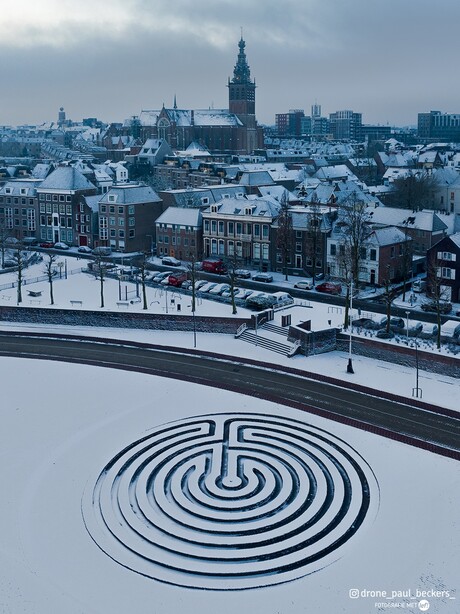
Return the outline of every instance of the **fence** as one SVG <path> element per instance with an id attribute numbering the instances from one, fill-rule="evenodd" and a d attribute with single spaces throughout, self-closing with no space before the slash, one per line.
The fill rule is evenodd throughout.
<path id="1" fill-rule="evenodd" d="M 22 286 L 40 282 L 44 281 L 48 282 L 48 275 L 43 275 L 31 278 L 24 278 L 21 284 Z M 82 268 L 74 269 L 65 273 L 63 272 L 62 274 L 56 269 L 53 276 L 53 281 L 64 278 L 66 274 L 69 275 L 80 273 L 84 270 L 83 266 Z M 6 284 L 0 285 L 0 291 L 17 287 L 18 283 L 14 281 Z"/>

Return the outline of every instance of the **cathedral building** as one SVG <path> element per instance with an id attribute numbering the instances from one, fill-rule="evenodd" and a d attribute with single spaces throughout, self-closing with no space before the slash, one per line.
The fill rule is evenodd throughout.
<path id="1" fill-rule="evenodd" d="M 183 151 L 193 142 L 197 142 L 212 153 L 224 154 L 251 154 L 255 149 L 263 147 L 263 129 L 257 123 L 255 112 L 255 80 L 251 79 L 250 71 L 245 52 L 245 42 L 242 37 L 238 43 L 239 51 L 233 75 L 228 81 L 229 101 L 229 109 L 179 109 L 175 100 L 172 108 L 163 107 L 159 110 L 143 110 L 138 118 L 127 120 L 125 127 L 133 126 L 133 121 L 139 130 L 141 139 L 153 138 L 166 140 L 173 149 Z"/>

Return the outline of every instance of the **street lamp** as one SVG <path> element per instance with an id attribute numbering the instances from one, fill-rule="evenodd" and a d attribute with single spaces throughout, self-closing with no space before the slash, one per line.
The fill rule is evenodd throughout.
<path id="1" fill-rule="evenodd" d="M 347 373 L 353 374 L 354 372 L 352 362 L 352 323 L 351 325 L 352 319 L 352 312 L 353 290 L 353 281 L 350 281 L 350 300 L 349 323 L 349 352 L 347 368 Z"/>
<path id="2" fill-rule="evenodd" d="M 423 393 L 421 388 L 419 386 L 419 372 L 418 351 L 418 339 L 419 338 L 415 337 L 415 352 L 416 374 L 416 384 L 415 388 L 412 389 L 412 396 L 414 396 L 417 398 L 422 398 Z"/>
<path id="3" fill-rule="evenodd" d="M 409 315 L 410 311 L 406 310 L 406 325 L 407 341 L 409 344 Z"/>

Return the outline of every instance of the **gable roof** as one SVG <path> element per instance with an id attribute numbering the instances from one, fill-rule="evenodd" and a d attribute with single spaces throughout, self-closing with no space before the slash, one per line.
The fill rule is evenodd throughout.
<path id="1" fill-rule="evenodd" d="M 168 207 L 157 219 L 155 223 L 157 224 L 162 223 L 186 226 L 191 226 L 197 228 L 201 227 L 202 223 L 202 219 L 201 210 L 198 208 Z"/>
<path id="2" fill-rule="evenodd" d="M 40 191 L 59 190 L 74 191 L 96 189 L 94 185 L 80 172 L 72 166 L 60 166 L 50 173 L 47 178 L 43 181 L 38 189 Z"/>

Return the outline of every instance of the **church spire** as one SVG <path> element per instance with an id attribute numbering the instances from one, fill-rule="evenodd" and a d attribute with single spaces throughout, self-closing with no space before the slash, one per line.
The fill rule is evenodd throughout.
<path id="1" fill-rule="evenodd" d="M 250 69 L 247 60 L 245 50 L 245 45 L 246 45 L 241 32 L 241 37 L 238 44 L 239 50 L 236 66 L 235 64 L 232 83 L 236 83 L 245 84 L 251 83 L 250 73 Z"/>

